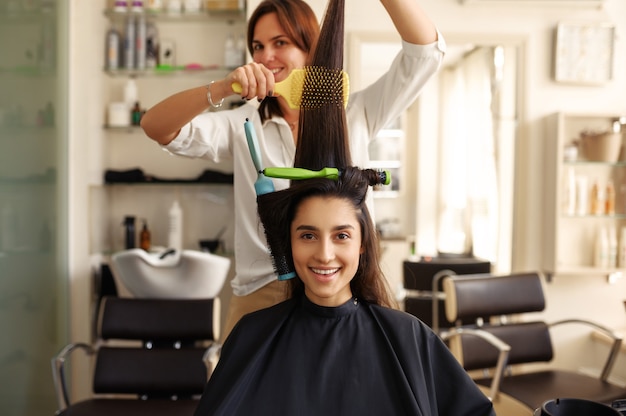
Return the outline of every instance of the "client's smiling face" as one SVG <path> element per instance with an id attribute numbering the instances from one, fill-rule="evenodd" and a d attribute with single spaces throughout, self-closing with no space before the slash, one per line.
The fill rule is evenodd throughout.
<path id="1" fill-rule="evenodd" d="M 290 229 L 292 253 L 294 265 L 299 278 L 304 282 L 306 298 L 321 306 L 338 306 L 352 298 L 350 283 L 358 268 L 361 251 L 361 228 L 354 208 L 348 200 L 334 197 L 314 196 L 306 199 L 300 203 Z"/>

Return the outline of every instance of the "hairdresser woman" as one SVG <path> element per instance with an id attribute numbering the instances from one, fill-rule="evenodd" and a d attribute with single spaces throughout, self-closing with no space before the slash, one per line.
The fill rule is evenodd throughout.
<path id="1" fill-rule="evenodd" d="M 234 295 L 230 302 L 222 340 L 226 338 L 235 323 L 247 313 L 270 306 L 286 299 L 285 282 L 277 281 L 269 254 L 264 233 L 257 216 L 254 185 L 257 175 L 249 154 L 243 126 L 247 118 L 253 123 L 257 134 L 264 166 L 293 166 L 299 111 L 290 108 L 284 98 L 274 95 L 275 83 L 286 79 L 291 71 L 304 66 L 319 34 L 319 22 L 309 5 L 304 0 L 263 0 L 250 16 L 247 32 L 247 45 L 253 61 L 232 71 L 224 79 L 208 80 L 206 84 L 174 94 L 149 109 L 141 120 L 141 126 L 149 137 L 174 154 L 204 159 L 217 163 L 230 159 L 234 175 L 235 233 L 235 276 L 231 283 Z M 351 94 L 346 111 L 352 158 L 355 165 L 365 167 L 369 164 L 368 143 L 387 123 L 395 119 L 414 102 L 425 84 L 439 70 L 445 51 L 445 43 L 433 23 L 418 4 L 422 0 L 380 0 L 402 39 L 402 48 L 387 72 L 371 86 Z M 206 111 L 218 109 L 226 98 L 236 94 L 231 86 L 235 81 L 243 87 L 240 96 L 250 102 L 238 108 L 225 111 Z M 273 180 L 276 191 L 288 187 L 287 180 Z M 364 0 L 364 4 L 374 4 L 375 0 Z"/>

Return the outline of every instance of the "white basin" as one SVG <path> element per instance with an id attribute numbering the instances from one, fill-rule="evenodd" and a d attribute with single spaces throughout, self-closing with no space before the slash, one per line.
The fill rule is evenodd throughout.
<path id="1" fill-rule="evenodd" d="M 120 296 L 125 296 L 151 298 L 214 298 L 219 294 L 226 280 L 230 267 L 231 259 L 210 253 L 192 250 L 172 251 L 161 253 L 148 253 L 141 249 L 137 248 L 122 251 L 114 254 L 111 259 L 111 268 Z M 127 293 L 119 289 L 125 289 Z"/>

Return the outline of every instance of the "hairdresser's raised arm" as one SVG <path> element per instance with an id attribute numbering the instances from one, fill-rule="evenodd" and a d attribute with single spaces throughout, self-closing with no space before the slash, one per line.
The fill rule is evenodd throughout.
<path id="1" fill-rule="evenodd" d="M 249 63 L 232 71 L 223 79 L 217 80 L 210 84 L 185 90 L 170 96 L 149 109 L 141 119 L 141 126 L 148 137 L 163 145 L 170 143 L 178 134 L 181 128 L 199 114 L 208 109 L 211 105 L 208 95 L 210 91 L 210 99 L 214 105 L 219 104 L 224 99 L 235 94 L 231 86 L 235 81 L 242 86 L 241 97 L 249 99 L 256 98 L 262 100 L 268 93 L 274 89 L 274 78 L 272 72 L 262 65 L 255 63 Z"/>
<path id="2" fill-rule="evenodd" d="M 380 0 L 387 11 L 400 35 L 403 40 L 410 43 L 423 45 L 435 42 L 437 39 L 437 31 L 435 25 L 418 3 L 418 0 Z"/>

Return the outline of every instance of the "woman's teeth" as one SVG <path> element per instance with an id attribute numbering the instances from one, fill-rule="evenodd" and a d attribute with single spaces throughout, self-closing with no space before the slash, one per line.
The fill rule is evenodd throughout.
<path id="1" fill-rule="evenodd" d="M 334 273 L 337 272 L 338 269 L 337 268 L 333 269 L 319 269 L 311 268 L 312 271 L 317 274 L 325 275 L 329 275 Z"/>

